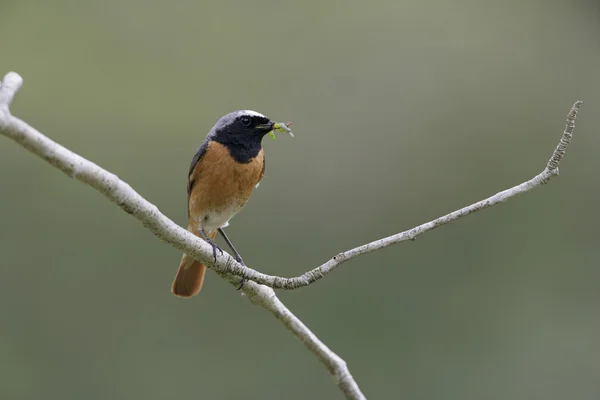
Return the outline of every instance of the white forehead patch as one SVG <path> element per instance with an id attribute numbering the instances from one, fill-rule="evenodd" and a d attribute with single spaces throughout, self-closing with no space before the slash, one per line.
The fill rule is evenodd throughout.
<path id="1" fill-rule="evenodd" d="M 252 110 L 242 110 L 242 113 L 250 116 L 266 118 L 266 116 L 262 114 Z"/>

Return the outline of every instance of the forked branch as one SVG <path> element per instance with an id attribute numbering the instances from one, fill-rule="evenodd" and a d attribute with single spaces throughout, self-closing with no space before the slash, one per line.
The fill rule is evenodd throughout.
<path id="1" fill-rule="evenodd" d="M 472 213 L 495 205 L 547 183 L 558 174 L 558 167 L 572 138 L 576 116 L 582 102 L 576 101 L 567 116 L 567 124 L 559 143 L 543 171 L 528 181 L 498 193 L 490 197 L 408 230 L 340 253 L 322 265 L 296 277 L 286 278 L 264 274 L 236 262 L 226 251 L 214 261 L 211 247 L 206 243 L 169 219 L 128 185 L 113 174 L 56 143 L 10 113 L 9 107 L 23 80 L 17 73 L 8 73 L 0 87 L 0 133 L 10 138 L 70 176 L 90 185 L 140 221 L 159 238 L 202 262 L 237 286 L 242 277 L 250 281 L 245 284 L 242 290 L 253 302 L 268 310 L 279 320 L 317 356 L 333 376 L 347 399 L 365 399 L 351 375 L 344 361 L 326 346 L 296 317 L 283 305 L 271 288 L 289 290 L 307 286 L 319 280 L 346 261 L 391 245 L 414 239 L 419 235 Z"/>
<path id="2" fill-rule="evenodd" d="M 230 265 L 236 262 L 228 255 L 219 257 L 213 266 L 212 248 L 206 243 L 176 224 L 161 213 L 157 207 L 147 201 L 118 177 L 54 142 L 21 120 L 11 115 L 9 105 L 22 84 L 22 78 L 17 73 L 8 73 L 0 84 L 0 134 L 7 136 L 67 174 L 93 187 L 139 220 L 158 237 L 193 256 L 210 266 L 237 287 L 241 278 L 228 274 Z M 279 300 L 273 289 L 250 281 L 245 284 L 242 291 L 253 303 L 266 309 L 301 341 L 324 365 L 333 378 L 339 388 L 348 400 L 364 400 L 365 398 L 351 374 L 345 361 L 331 350 Z"/>

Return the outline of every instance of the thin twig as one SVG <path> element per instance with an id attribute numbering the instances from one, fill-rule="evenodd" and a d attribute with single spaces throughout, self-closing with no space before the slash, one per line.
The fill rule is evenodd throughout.
<path id="1" fill-rule="evenodd" d="M 36 155 L 42 158 L 68 175 L 90 185 L 139 220 L 158 237 L 210 266 L 237 287 L 241 278 L 229 274 L 235 260 L 227 254 L 218 258 L 217 262 L 213 263 L 211 246 L 179 226 L 162 214 L 157 207 L 147 201 L 129 186 L 115 175 L 54 142 L 23 121 L 11 115 L 9 109 L 10 104 L 22 83 L 22 79 L 17 73 L 8 73 L 0 84 L 0 133 L 12 139 Z M 259 305 L 271 313 L 307 347 L 325 366 L 346 398 L 350 400 L 364 400 L 365 398 L 351 374 L 345 362 L 314 335 L 277 297 L 272 288 L 247 281 L 242 290 L 254 304 Z"/>

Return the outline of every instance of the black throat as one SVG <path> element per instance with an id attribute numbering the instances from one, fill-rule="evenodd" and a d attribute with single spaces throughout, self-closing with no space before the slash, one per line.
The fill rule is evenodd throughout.
<path id="1" fill-rule="evenodd" d="M 262 148 L 261 141 L 262 138 L 226 138 L 217 136 L 213 138 L 213 140 L 224 145 L 228 149 L 230 154 L 237 162 L 246 164 L 256 157 Z"/>

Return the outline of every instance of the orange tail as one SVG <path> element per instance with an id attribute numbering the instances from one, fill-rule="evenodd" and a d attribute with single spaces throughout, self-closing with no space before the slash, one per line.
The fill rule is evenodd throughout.
<path id="1" fill-rule="evenodd" d="M 177 296 L 189 298 L 199 293 L 202 286 L 206 270 L 206 266 L 202 264 L 186 254 L 184 254 L 181 260 L 180 265 L 172 286 L 172 293 Z M 208 236 L 214 240 L 216 232 Z"/>

